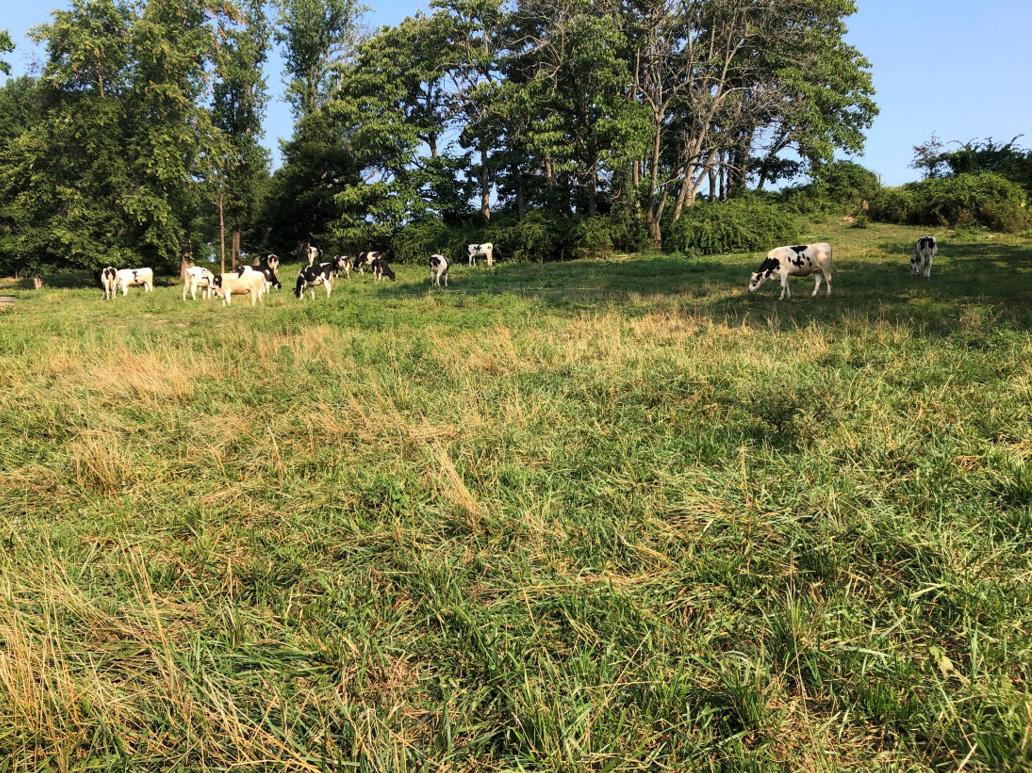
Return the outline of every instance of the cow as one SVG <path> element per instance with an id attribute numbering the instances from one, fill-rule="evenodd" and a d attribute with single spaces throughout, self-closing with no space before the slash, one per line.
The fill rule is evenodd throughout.
<path id="1" fill-rule="evenodd" d="M 748 287 L 750 293 L 756 291 L 767 280 L 777 275 L 780 279 L 781 289 L 780 300 L 790 297 L 789 276 L 806 276 L 815 273 L 815 286 L 811 297 L 816 296 L 823 276 L 827 286 L 827 296 L 831 296 L 831 284 L 833 268 L 832 249 L 829 243 L 816 243 L 809 245 L 789 246 L 776 248 L 770 251 L 756 272 L 752 274 Z"/>
<path id="2" fill-rule="evenodd" d="M 484 243 L 480 244 L 468 244 L 468 265 L 476 266 L 476 258 L 481 257 L 485 258 L 487 266 L 492 266 L 494 262 L 494 253 L 495 251 L 493 243 Z"/>
<path id="3" fill-rule="evenodd" d="M 442 277 L 446 288 L 448 285 L 448 275 L 449 263 L 445 256 L 438 254 L 433 254 L 429 260 L 429 272 L 431 284 L 440 288 Z"/>
<path id="4" fill-rule="evenodd" d="M 385 277 L 392 281 L 396 281 L 396 275 L 390 267 L 385 259 L 381 257 L 377 257 L 372 264 L 372 271 L 375 278 L 378 282 Z"/>
<path id="5" fill-rule="evenodd" d="M 925 279 L 930 279 L 933 258 L 937 253 L 937 242 L 934 236 L 927 235 L 919 238 L 916 243 L 915 252 L 911 259 L 911 270 L 914 275 L 922 275 Z"/>
<path id="6" fill-rule="evenodd" d="M 310 268 L 322 255 L 322 251 L 313 245 L 308 241 L 304 241 L 299 246 L 297 252 L 300 260 L 307 261 L 307 264 Z"/>
<path id="7" fill-rule="evenodd" d="M 197 290 L 202 290 L 202 297 L 206 300 L 210 298 L 214 292 L 215 282 L 215 276 L 209 269 L 199 266 L 192 266 L 184 271 L 184 280 L 182 298 L 185 302 L 189 293 L 191 300 L 195 300 Z"/>
<path id="8" fill-rule="evenodd" d="M 100 271 L 99 278 L 104 294 L 103 296 L 105 300 L 114 300 L 117 290 L 117 272 L 115 268 L 111 266 L 107 266 Z"/>
<path id="9" fill-rule="evenodd" d="M 152 292 L 154 279 L 153 270 L 147 267 L 135 269 L 121 269 L 116 272 L 116 284 L 124 296 L 128 294 L 128 288 L 131 286 L 142 286 L 145 292 Z"/>
<path id="10" fill-rule="evenodd" d="M 239 273 L 233 272 L 221 274 L 215 277 L 215 283 L 214 292 L 223 298 L 224 305 L 231 305 L 231 295 L 249 294 L 252 307 L 263 299 L 266 290 L 267 280 L 263 273 L 252 270 Z"/>
<path id="11" fill-rule="evenodd" d="M 366 252 L 360 252 L 353 262 L 353 269 L 363 274 L 365 267 L 372 267 L 374 261 L 378 259 L 382 256 L 382 253 L 378 251 L 370 251 Z"/>
<path id="12" fill-rule="evenodd" d="M 266 280 L 266 293 L 271 286 L 277 289 L 283 288 L 274 269 L 268 267 L 243 265 L 238 267 L 237 272 L 238 276 L 243 276 L 245 273 L 254 272 L 261 274 Z"/>
<path id="13" fill-rule="evenodd" d="M 353 262 L 352 258 L 346 255 L 336 255 L 330 261 L 334 266 L 336 273 L 344 272 L 346 278 L 350 280 L 350 274 Z"/>
<path id="14" fill-rule="evenodd" d="M 315 297 L 315 287 L 320 286 L 324 287 L 327 297 L 331 294 L 333 281 L 336 273 L 333 263 L 322 263 L 317 265 L 303 267 L 300 271 L 297 280 L 294 293 L 297 298 L 303 299 L 306 290 L 310 291 L 313 301 Z"/>
<path id="15" fill-rule="evenodd" d="M 280 260 L 277 255 L 271 253 L 266 256 L 258 259 L 256 263 L 252 266 L 262 271 L 276 289 L 281 289 L 282 286 L 278 277 L 277 270 L 280 264 Z"/>

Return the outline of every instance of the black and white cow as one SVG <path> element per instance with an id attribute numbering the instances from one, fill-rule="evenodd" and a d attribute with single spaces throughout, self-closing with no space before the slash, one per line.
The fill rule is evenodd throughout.
<path id="1" fill-rule="evenodd" d="M 493 266 L 495 250 L 493 243 L 482 243 L 480 244 L 468 244 L 468 265 L 476 266 L 476 258 L 481 257 L 485 259 L 488 266 Z"/>
<path id="2" fill-rule="evenodd" d="M 104 294 L 103 296 L 105 300 L 114 300 L 117 290 L 117 272 L 115 268 L 111 266 L 107 266 L 100 271 L 99 276 L 99 280 Z"/>
<path id="3" fill-rule="evenodd" d="M 299 259 L 306 262 L 309 267 L 313 266 L 316 261 L 320 259 L 322 255 L 322 251 L 308 241 L 304 241 L 298 247 L 297 252 Z"/>
<path id="4" fill-rule="evenodd" d="M 446 288 L 448 285 L 448 275 L 449 263 L 445 256 L 438 254 L 433 254 L 429 260 L 429 272 L 431 284 L 440 288 L 442 277 Z"/>
<path id="5" fill-rule="evenodd" d="M 131 286 L 142 286 L 145 292 L 153 292 L 154 275 L 152 268 L 139 268 L 137 269 L 121 269 L 116 272 L 116 284 L 124 296 L 128 294 L 128 288 Z"/>
<path id="6" fill-rule="evenodd" d="M 298 276 L 294 293 L 297 298 L 303 299 L 306 290 L 310 291 L 313 301 L 315 297 L 315 287 L 320 286 L 324 287 L 327 297 L 331 294 L 333 281 L 335 277 L 335 269 L 333 263 L 322 263 L 317 265 L 302 267 Z"/>
<path id="7" fill-rule="evenodd" d="M 215 276 L 209 269 L 201 266 L 192 266 L 184 272 L 184 278 L 182 298 L 184 302 L 189 294 L 192 301 L 196 299 L 197 290 L 202 290 L 202 297 L 206 300 L 212 296 L 216 285 Z"/>
<path id="8" fill-rule="evenodd" d="M 346 278 L 350 280 L 350 274 L 353 262 L 353 260 L 350 256 L 344 255 L 337 255 L 332 258 L 330 262 L 334 265 L 335 270 L 338 274 L 343 272 Z"/>
<path id="9" fill-rule="evenodd" d="M 911 259 L 911 269 L 913 274 L 918 275 L 922 275 L 925 279 L 930 279 L 933 258 L 937 255 L 937 242 L 934 236 L 927 235 L 919 238 L 916 243 L 915 252 Z"/>
<path id="10" fill-rule="evenodd" d="M 780 278 L 781 290 L 779 300 L 790 297 L 789 276 L 806 276 L 815 273 L 815 286 L 811 297 L 816 296 L 823 276 L 827 286 L 827 295 L 831 296 L 831 284 L 833 268 L 832 249 L 829 243 L 816 243 L 809 245 L 789 246 L 776 248 L 769 252 L 757 271 L 752 274 L 748 287 L 749 292 L 754 292 L 766 281 L 776 276 Z"/>
<path id="11" fill-rule="evenodd" d="M 270 281 L 273 287 L 280 290 L 283 286 L 278 278 L 278 268 L 280 264 L 280 260 L 278 256 L 271 253 L 261 258 L 255 263 L 255 267 L 262 271 Z"/>
<path id="12" fill-rule="evenodd" d="M 373 263 L 382 256 L 382 253 L 378 251 L 369 251 L 367 252 L 360 252 L 353 262 L 353 269 L 363 274 L 366 267 L 372 267 Z"/>
<path id="13" fill-rule="evenodd" d="M 383 257 L 377 257 L 372 263 L 372 271 L 377 283 L 385 277 L 392 281 L 396 281 L 396 275 Z"/>

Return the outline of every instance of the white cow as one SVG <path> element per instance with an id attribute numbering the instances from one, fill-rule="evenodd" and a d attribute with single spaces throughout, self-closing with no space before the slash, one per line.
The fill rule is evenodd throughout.
<path id="1" fill-rule="evenodd" d="M 231 305 L 231 295 L 249 294 L 252 307 L 263 299 L 267 285 L 267 279 L 263 273 L 256 271 L 247 271 L 240 274 L 234 272 L 221 274 L 215 278 L 214 292 L 223 298 L 224 305 Z"/>
<path id="2" fill-rule="evenodd" d="M 185 301 L 189 293 L 191 300 L 195 300 L 197 291 L 202 290 L 202 297 L 206 300 L 210 299 L 214 291 L 215 283 L 215 275 L 208 269 L 201 266 L 193 266 L 185 270 L 182 298 Z"/>
<path id="3" fill-rule="evenodd" d="M 117 290 L 117 270 L 111 266 L 107 266 L 100 272 L 100 281 L 104 294 L 103 296 L 105 300 L 114 300 Z"/>
<path id="4" fill-rule="evenodd" d="M 129 286 L 142 286 L 145 292 L 149 292 L 153 291 L 154 274 L 152 268 L 140 268 L 136 269 L 122 269 L 117 271 L 116 276 L 116 282 L 124 297 L 128 293 Z"/>
<path id="5" fill-rule="evenodd" d="M 922 275 L 925 279 L 930 279 L 933 258 L 937 253 L 937 242 L 934 236 L 927 235 L 919 238 L 916 243 L 915 252 L 911 260 L 911 265 L 912 273 L 916 275 Z"/>
<path id="6" fill-rule="evenodd" d="M 779 300 L 790 297 L 789 276 L 804 276 L 815 274 L 815 286 L 811 297 L 816 296 L 823 276 L 827 286 L 827 296 L 831 296 L 831 284 L 833 269 L 832 247 L 827 243 L 816 243 L 810 245 L 781 247 L 771 250 L 756 272 L 752 274 L 748 287 L 749 292 L 754 292 L 766 281 L 776 275 L 780 278 L 781 290 Z"/>
<path id="7" fill-rule="evenodd" d="M 476 266 L 476 260 L 479 256 L 485 258 L 488 266 L 492 266 L 494 261 L 494 247 L 493 243 L 484 243 L 480 244 L 468 244 L 468 265 Z"/>
<path id="8" fill-rule="evenodd" d="M 448 273 L 449 263 L 445 256 L 438 254 L 433 254 L 429 260 L 429 272 L 431 284 L 440 288 L 442 277 L 446 288 L 448 285 Z"/>

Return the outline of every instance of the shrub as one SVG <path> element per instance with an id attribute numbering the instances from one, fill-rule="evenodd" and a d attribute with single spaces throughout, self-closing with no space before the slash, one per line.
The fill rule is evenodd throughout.
<path id="1" fill-rule="evenodd" d="M 864 202 L 870 202 L 881 190 L 881 182 L 875 173 L 855 163 L 847 161 L 838 161 L 821 166 L 814 171 L 814 191 L 830 204 L 843 211 L 853 213 L 864 210 Z"/>
<path id="2" fill-rule="evenodd" d="M 723 202 L 699 203 L 687 210 L 678 222 L 670 227 L 664 246 L 691 255 L 704 255 L 768 249 L 797 240 L 801 226 L 797 217 L 783 206 L 768 203 L 758 198 L 747 197 Z"/>
<path id="3" fill-rule="evenodd" d="M 827 214 L 834 208 L 826 197 L 821 194 L 813 184 L 808 184 L 784 189 L 781 194 L 782 207 L 793 213 L 810 216 Z"/>
<path id="4" fill-rule="evenodd" d="M 608 216 L 610 237 L 614 249 L 630 253 L 644 251 L 651 249 L 652 245 L 643 217 L 628 209 L 614 209 Z"/>
<path id="5" fill-rule="evenodd" d="M 483 241 L 491 241 L 496 245 L 496 249 L 503 259 L 519 261 L 537 261 L 560 260 L 570 256 L 572 249 L 571 224 L 566 217 L 539 212 L 530 212 L 521 220 L 509 217 L 499 217 L 484 230 Z"/>
<path id="6" fill-rule="evenodd" d="M 443 251 L 450 260 L 452 256 L 447 254 L 453 237 L 448 228 L 442 221 L 435 219 L 412 222 L 399 230 L 394 236 L 391 242 L 392 258 L 399 262 L 420 263 L 428 260 L 429 255 Z"/>
<path id="7" fill-rule="evenodd" d="M 578 258 L 605 258 L 610 256 L 613 251 L 612 226 L 609 218 L 602 216 L 593 216 L 581 220 L 573 230 L 574 255 Z"/>
<path id="8" fill-rule="evenodd" d="M 918 208 L 917 197 L 913 186 L 904 186 L 899 188 L 886 188 L 879 192 L 871 202 L 869 214 L 873 220 L 883 222 L 897 224 L 905 224 L 913 222 Z"/>

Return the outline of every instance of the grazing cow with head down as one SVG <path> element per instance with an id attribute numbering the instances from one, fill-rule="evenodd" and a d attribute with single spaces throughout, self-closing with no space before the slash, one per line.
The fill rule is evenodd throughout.
<path id="1" fill-rule="evenodd" d="M 343 272 L 346 278 L 350 280 L 350 275 L 353 259 L 346 255 L 337 255 L 332 258 L 330 262 L 333 264 L 335 272 L 338 273 Z"/>
<path id="2" fill-rule="evenodd" d="M 429 260 L 429 272 L 431 284 L 439 288 L 443 277 L 445 287 L 448 287 L 448 273 L 449 263 L 445 256 L 438 254 L 433 254 Z"/>
<path id="3" fill-rule="evenodd" d="M 233 272 L 221 274 L 215 277 L 215 283 L 214 292 L 222 297 L 225 305 L 231 305 L 231 295 L 249 294 L 252 307 L 263 299 L 267 285 L 267 278 L 259 271 L 251 270 L 240 273 Z"/>
<path id="4" fill-rule="evenodd" d="M 494 255 L 495 251 L 493 243 L 483 243 L 479 244 L 468 244 L 468 265 L 476 266 L 476 259 L 479 257 L 485 258 L 487 266 L 492 266 L 494 261 Z"/>
<path id="5" fill-rule="evenodd" d="M 107 266 L 101 270 L 99 277 L 105 300 L 113 300 L 117 291 L 117 272 L 115 268 L 111 266 Z"/>
<path id="6" fill-rule="evenodd" d="M 790 297 L 789 276 L 804 276 L 815 274 L 815 286 L 811 297 L 816 296 L 823 276 L 827 286 L 827 296 L 831 296 L 831 284 L 833 268 L 832 249 L 829 243 L 816 243 L 809 245 L 779 247 L 769 252 L 757 271 L 752 274 L 748 287 L 749 292 L 754 292 L 766 281 L 776 276 L 780 278 L 781 290 L 779 300 Z"/>
<path id="7" fill-rule="evenodd" d="M 310 291 L 313 301 L 315 297 L 315 287 L 320 286 L 324 287 L 327 297 L 331 294 L 333 280 L 335 276 L 334 263 L 323 263 L 318 265 L 304 267 L 300 270 L 297 280 L 294 293 L 297 298 L 303 299 L 306 290 Z"/>
<path id="8" fill-rule="evenodd" d="M 152 268 L 139 268 L 137 269 L 121 269 L 116 272 L 116 282 L 124 297 L 128 293 L 129 286 L 142 286 L 145 292 L 149 292 L 153 291 L 154 274 Z"/>
<path id="9" fill-rule="evenodd" d="M 372 263 L 372 271 L 377 283 L 385 277 L 392 281 L 396 281 L 396 275 L 383 257 L 377 257 Z"/>
<path id="10" fill-rule="evenodd" d="M 184 280 L 182 298 L 185 301 L 189 293 L 191 300 L 195 300 L 197 291 L 202 289 L 202 297 L 206 300 L 212 296 L 215 286 L 215 276 L 210 270 L 201 266 L 192 266 L 184 271 Z"/>
<path id="11" fill-rule="evenodd" d="M 916 243 L 915 252 L 911 260 L 911 269 L 913 274 L 918 275 L 922 275 L 925 279 L 930 279 L 933 258 L 937 253 L 937 242 L 934 236 L 927 235 L 919 238 Z"/>

